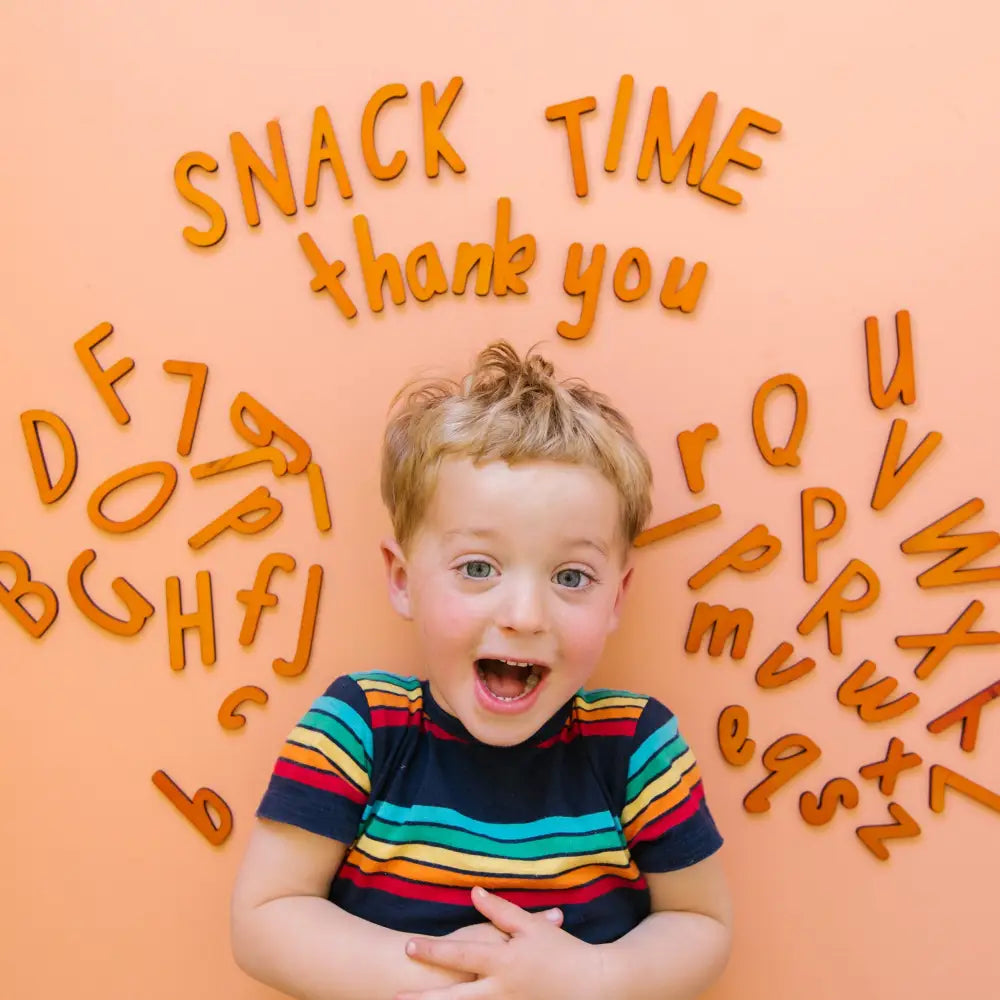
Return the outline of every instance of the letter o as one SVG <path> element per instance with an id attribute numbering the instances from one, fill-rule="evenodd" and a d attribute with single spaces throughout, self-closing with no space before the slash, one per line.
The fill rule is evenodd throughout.
<path id="1" fill-rule="evenodd" d="M 166 504 L 177 485 L 178 475 L 174 467 L 168 462 L 147 462 L 126 469 L 112 476 L 99 486 L 90 497 L 87 507 L 88 516 L 95 526 L 111 533 L 128 533 L 146 524 L 153 519 Z M 124 521 L 115 521 L 108 518 L 101 510 L 102 504 L 112 492 L 129 482 L 155 474 L 161 475 L 164 481 L 159 491 L 139 513 Z"/>
<path id="2" fill-rule="evenodd" d="M 613 290 L 617 298 L 623 302 L 632 302 L 638 300 L 648 292 L 651 286 L 651 265 L 647 254 L 640 247 L 631 247 L 622 254 L 615 268 L 613 279 Z M 626 283 L 629 271 L 634 262 L 638 272 L 638 281 L 635 287 L 629 288 Z"/>

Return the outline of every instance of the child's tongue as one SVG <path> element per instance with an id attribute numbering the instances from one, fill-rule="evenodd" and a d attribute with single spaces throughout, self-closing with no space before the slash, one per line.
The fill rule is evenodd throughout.
<path id="1" fill-rule="evenodd" d="M 525 683 L 531 668 L 512 665 L 498 660 L 486 659 L 481 661 L 482 670 L 486 687 L 495 695 L 506 698 L 512 698 L 517 697 L 525 691 Z"/>

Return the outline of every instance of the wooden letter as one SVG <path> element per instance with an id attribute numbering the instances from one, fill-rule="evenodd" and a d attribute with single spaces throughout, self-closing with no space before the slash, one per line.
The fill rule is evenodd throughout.
<path id="1" fill-rule="evenodd" d="M 883 374 L 878 321 L 876 317 L 869 317 L 864 320 L 869 391 L 873 404 L 883 410 L 900 400 L 906 406 L 916 401 L 914 362 L 909 311 L 900 309 L 895 318 L 898 357 L 890 382 L 883 389 Z"/>
<path id="2" fill-rule="evenodd" d="M 296 563 L 292 556 L 282 553 L 272 553 L 264 558 L 259 564 L 252 590 L 239 590 L 236 595 L 236 600 L 246 606 L 243 623 L 239 636 L 239 643 L 243 646 L 248 646 L 254 641 L 263 608 L 278 606 L 278 597 L 267 590 L 273 570 L 281 568 L 285 573 L 291 573 L 295 568 Z"/>
<path id="3" fill-rule="evenodd" d="M 651 286 L 651 268 L 649 259 L 645 251 L 638 247 L 630 247 L 622 254 L 616 266 L 613 277 L 613 292 L 619 300 L 626 303 L 633 302 L 643 297 L 649 290 Z M 628 288 L 627 279 L 630 268 L 635 264 L 637 271 L 637 282 L 634 287 Z"/>
<path id="4" fill-rule="evenodd" d="M 88 502 L 87 507 L 88 516 L 95 526 L 111 533 L 128 533 L 146 524 L 156 516 L 169 500 L 177 484 L 177 470 L 167 462 L 146 462 L 126 469 L 110 477 L 95 489 Z M 103 503 L 111 493 L 125 484 L 150 475 L 159 475 L 163 477 L 163 482 L 157 494 L 149 501 L 145 507 L 132 517 L 124 521 L 114 521 L 105 516 L 101 509 Z"/>
<path id="5" fill-rule="evenodd" d="M 259 181 L 268 195 L 286 217 L 296 214 L 296 205 L 293 187 L 279 121 L 275 119 L 267 123 L 266 129 L 272 158 L 275 168 L 273 174 L 240 131 L 231 133 L 230 142 L 232 155 L 247 223 L 252 227 L 259 225 L 260 218 L 254 183 L 254 177 Z"/>
<path id="6" fill-rule="evenodd" d="M 625 74 L 620 78 L 618 88 L 615 108 L 608 140 L 604 169 L 609 173 L 617 170 L 621 151 L 623 143 L 633 89 L 634 79 L 631 75 Z"/>
<path id="7" fill-rule="evenodd" d="M 386 252 L 376 257 L 367 218 L 363 215 L 358 215 L 352 221 L 370 309 L 374 312 L 382 312 L 384 305 L 382 289 L 384 282 L 388 280 L 391 299 L 397 306 L 405 303 L 405 292 L 402 273 L 398 259 L 392 253 Z"/>
<path id="8" fill-rule="evenodd" d="M 387 166 L 381 161 L 376 150 L 374 131 L 377 117 L 383 106 L 391 100 L 406 98 L 408 91 L 403 84 L 388 84 L 378 89 L 367 103 L 362 119 L 361 134 L 362 152 L 367 167 L 372 176 L 378 180 L 391 180 L 401 173 L 407 163 L 407 154 L 399 149 Z"/>
<path id="9" fill-rule="evenodd" d="M 284 677 L 295 677 L 304 672 L 309 662 L 314 634 L 323 575 L 323 571 L 321 565 L 311 565 L 308 572 L 307 585 L 297 644 L 294 657 L 291 661 L 279 657 L 274 660 L 272 665 L 275 672 Z"/>
<path id="10" fill-rule="evenodd" d="M 534 235 L 526 234 L 510 239 L 511 203 L 510 198 L 499 198 L 497 204 L 497 213 L 494 246 L 493 291 L 495 296 L 505 296 L 508 290 L 516 294 L 525 294 L 528 290 L 527 283 L 518 276 L 527 271 L 534 263 L 536 251 L 536 241 Z"/>
<path id="11" fill-rule="evenodd" d="M 266 407 L 246 392 L 240 392 L 234 400 L 230 412 L 231 423 L 235 431 L 252 445 L 259 447 L 271 445 L 275 437 L 291 446 L 294 453 L 292 458 L 287 461 L 287 468 L 290 473 L 297 474 L 305 470 L 311 460 L 311 450 L 306 441 Z M 246 424 L 245 413 L 254 419 L 258 429 L 254 431 Z"/>
<path id="12" fill-rule="evenodd" d="M 588 334 L 591 330 L 599 298 L 601 281 L 606 257 L 606 248 L 604 244 L 596 244 L 593 250 L 591 260 L 585 271 L 581 271 L 583 252 L 583 246 L 579 243 L 572 243 L 568 252 L 564 278 L 564 289 L 568 295 L 582 295 L 581 312 L 579 320 L 575 325 L 563 320 L 557 323 L 557 333 L 568 339 L 580 339 Z"/>
<path id="13" fill-rule="evenodd" d="M 945 792 L 948 787 L 1000 813 L 1000 795 L 942 765 L 932 765 L 930 769 L 929 790 L 930 809 L 940 814 L 945 808 Z"/>
<path id="14" fill-rule="evenodd" d="M 731 765 L 742 766 L 750 762 L 755 754 L 756 742 L 749 737 L 749 715 L 746 708 L 740 705 L 731 705 L 722 710 L 717 725 L 717 738 L 723 758 Z"/>
<path id="15" fill-rule="evenodd" d="M 197 608 L 194 612 L 182 613 L 180 579 L 176 576 L 166 578 L 166 604 L 170 668 L 178 672 L 186 667 L 186 659 L 184 645 L 184 630 L 196 627 L 199 631 L 202 663 L 207 666 L 214 664 L 216 656 L 212 592 L 210 571 L 197 571 L 196 580 Z"/>
<path id="16" fill-rule="evenodd" d="M 324 162 L 328 162 L 333 170 L 341 199 L 350 199 L 353 193 L 348 174 L 327 107 L 320 105 L 315 108 L 307 170 L 304 200 L 305 207 L 312 207 L 317 203 L 320 168 Z"/>
<path id="17" fill-rule="evenodd" d="M 633 544 L 637 547 L 641 547 L 662 539 L 667 538 L 717 518 L 721 515 L 721 507 L 717 504 L 711 504 L 704 507 L 674 518 L 642 531 L 636 538 Z"/>
<path id="18" fill-rule="evenodd" d="M 87 592 L 83 580 L 84 572 L 96 558 L 96 552 L 92 549 L 86 549 L 79 554 L 70 566 L 68 573 L 68 588 L 74 601 L 81 612 L 103 629 L 117 635 L 128 637 L 138 634 L 155 611 L 153 605 L 125 579 L 119 576 L 112 583 L 112 589 L 125 606 L 128 613 L 127 621 L 110 615 L 94 603 Z"/>
<path id="19" fill-rule="evenodd" d="M 818 544 L 835 536 L 842 528 L 846 522 L 847 508 L 843 497 L 835 490 L 823 486 L 804 489 L 801 493 L 802 554 L 803 566 L 803 578 L 808 584 L 818 580 Z M 816 503 L 819 499 L 830 504 L 832 511 L 830 520 L 821 528 L 816 527 Z"/>
<path id="20" fill-rule="evenodd" d="M 189 538 L 188 543 L 191 548 L 200 549 L 229 528 L 241 534 L 248 535 L 256 534 L 266 529 L 280 517 L 283 509 L 281 502 L 270 495 L 266 487 L 259 487 L 253 491 L 199 531 Z M 252 520 L 247 519 L 254 512 L 262 515 Z"/>
<path id="21" fill-rule="evenodd" d="M 800 815 L 807 824 L 814 826 L 822 826 L 830 822 L 835 814 L 839 805 L 843 805 L 847 809 L 854 809 L 859 803 L 859 794 L 856 785 L 847 778 L 839 777 L 827 782 L 823 787 L 819 796 L 807 791 L 800 795 L 799 804 Z"/>
<path id="22" fill-rule="evenodd" d="M 729 567 L 743 574 L 758 572 L 776 559 L 781 550 L 781 540 L 771 534 L 765 525 L 759 523 L 688 579 L 688 586 L 694 590 L 700 589 L 718 574 Z M 746 558 L 747 554 L 760 549 L 764 550 L 752 558 Z"/>
<path id="23" fill-rule="evenodd" d="M 298 238 L 298 242 L 314 271 L 314 276 L 310 283 L 311 290 L 315 292 L 327 291 L 344 317 L 350 319 L 357 315 L 357 308 L 339 280 L 346 269 L 344 262 L 338 259 L 328 263 L 309 232 L 303 232 Z"/>
<path id="24" fill-rule="evenodd" d="M 252 449 L 197 465 L 192 467 L 190 472 L 193 479 L 198 480 L 258 464 L 269 463 L 276 478 L 287 474 L 288 470 L 287 460 L 282 452 L 274 445 L 269 445 Z"/>
<path id="25" fill-rule="evenodd" d="M 482 243 L 473 245 L 467 242 L 461 242 L 457 250 L 451 292 L 459 295 L 464 294 L 469 276 L 473 268 L 476 267 L 475 295 L 486 296 L 490 293 L 494 254 L 492 245 Z"/>
<path id="26" fill-rule="evenodd" d="M 323 533 L 331 530 L 332 524 L 324 478 L 321 467 L 312 461 L 307 468 L 307 476 L 314 515 L 318 530 Z"/>
<path id="27" fill-rule="evenodd" d="M 582 140 L 581 116 L 595 110 L 597 106 L 596 98 L 587 97 L 547 107 L 545 111 L 546 121 L 565 121 L 575 193 L 577 197 L 585 197 L 588 192 L 588 180 Z"/>
<path id="28" fill-rule="evenodd" d="M 710 605 L 705 602 L 698 602 L 694 609 L 685 643 L 685 650 L 691 653 L 698 652 L 706 632 L 711 628 L 711 634 L 707 650 L 709 655 L 715 657 L 722 655 L 727 639 L 732 638 L 730 653 L 732 659 L 741 659 L 745 656 L 752 632 L 753 614 L 746 608 L 731 609 L 722 605 Z"/>
<path id="29" fill-rule="evenodd" d="M 455 173 L 460 174 L 466 170 L 465 163 L 441 131 L 441 127 L 463 85 L 463 77 L 455 76 L 449 81 L 439 101 L 435 98 L 434 85 L 428 81 L 421 84 L 421 98 L 425 169 L 426 177 L 431 178 L 437 177 L 439 172 L 439 162 L 442 158 Z"/>
<path id="30" fill-rule="evenodd" d="M 682 463 L 685 479 L 690 492 L 697 493 L 704 489 L 703 460 L 704 449 L 707 443 L 717 439 L 719 434 L 718 427 L 712 423 L 703 423 L 691 431 L 683 431 L 678 434 L 676 440 Z"/>
<path id="31" fill-rule="evenodd" d="M 914 670 L 915 675 L 922 680 L 930 676 L 952 649 L 963 646 L 988 645 L 1000 643 L 1000 631 L 975 631 L 970 628 L 978 619 L 984 608 L 982 602 L 974 599 L 952 624 L 945 633 L 938 633 L 897 636 L 895 640 L 897 646 L 904 649 L 927 648 L 928 651 Z"/>
<path id="32" fill-rule="evenodd" d="M 905 752 L 903 741 L 896 737 L 892 737 L 889 742 L 885 756 L 882 760 L 859 767 L 859 773 L 865 780 L 877 780 L 880 792 L 887 797 L 893 794 L 898 776 L 904 771 L 921 765 L 924 759 L 916 752 Z"/>
<path id="33" fill-rule="evenodd" d="M 14 569 L 15 577 L 9 588 L 0 581 L 0 606 L 6 609 L 14 618 L 33 638 L 38 639 L 44 634 L 56 619 L 58 612 L 58 599 L 54 589 L 39 581 L 32 581 L 29 566 L 21 556 L 11 550 L 0 550 L 0 566 L 9 565 Z M 42 605 L 41 613 L 35 619 L 22 603 L 26 596 L 34 596 L 40 598 Z"/>
<path id="34" fill-rule="evenodd" d="M 939 432 L 933 431 L 928 433 L 903 463 L 899 464 L 903 444 L 907 428 L 907 421 L 897 418 L 892 424 L 871 501 L 872 510 L 881 510 L 887 507 L 944 438 Z"/>
<path id="35" fill-rule="evenodd" d="M 762 384 L 755 395 L 752 406 L 752 428 L 759 451 L 768 464 L 775 467 L 784 466 L 796 467 L 801 463 L 797 451 L 803 436 L 808 416 L 808 398 L 805 385 L 796 375 L 788 373 L 772 377 Z M 771 393 L 779 387 L 789 387 L 795 396 L 795 414 L 792 429 L 788 440 L 784 446 L 775 449 L 771 447 L 764 422 L 764 415 L 766 403 Z"/>
<path id="36" fill-rule="evenodd" d="M 801 734 L 790 734 L 779 738 L 762 753 L 762 762 L 769 773 L 761 782 L 748 792 L 743 801 L 745 811 L 754 814 L 769 812 L 771 796 L 798 774 L 820 758 L 821 750 L 810 738 Z"/>
<path id="37" fill-rule="evenodd" d="M 880 860 L 885 861 L 889 859 L 889 852 L 884 843 L 885 840 L 913 838 L 919 836 L 921 832 L 920 826 L 906 810 L 896 802 L 890 802 L 887 808 L 894 822 L 890 824 L 864 826 L 857 828 L 856 833 L 861 842 Z"/>
<path id="38" fill-rule="evenodd" d="M 130 415 L 113 389 L 115 383 L 134 368 L 134 360 L 129 357 L 120 359 L 107 369 L 102 368 L 93 353 L 93 349 L 113 332 L 112 324 L 106 322 L 98 325 L 74 343 L 74 350 L 84 369 L 116 421 L 122 426 L 130 422 Z"/>
<path id="39" fill-rule="evenodd" d="M 208 788 L 199 788 L 191 800 L 184 793 L 163 770 L 157 770 L 152 777 L 153 783 L 195 828 L 214 846 L 220 846 L 229 836 L 233 826 L 232 812 L 223 799 L 215 792 Z M 217 825 L 213 818 L 210 809 L 214 810 L 220 817 Z"/>
<path id="40" fill-rule="evenodd" d="M 808 635 L 822 619 L 826 618 L 829 651 L 835 655 L 840 655 L 843 649 L 842 634 L 842 616 L 846 613 L 856 613 L 866 609 L 876 602 L 880 593 L 880 581 L 872 568 L 859 559 L 851 559 L 845 567 L 798 624 L 797 629 L 801 635 Z M 867 588 L 860 597 L 848 599 L 843 596 L 844 592 L 855 578 L 863 579 Z"/>
<path id="41" fill-rule="evenodd" d="M 995 699 L 1000 698 L 1000 679 L 991 685 L 965 700 L 928 723 L 927 728 L 931 733 L 938 734 L 961 722 L 960 748 L 966 752 L 972 752 L 976 746 L 981 714 L 984 707 Z"/>
<path id="42" fill-rule="evenodd" d="M 757 669 L 755 676 L 756 683 L 763 689 L 774 689 L 788 684 L 804 676 L 815 668 L 815 659 L 806 657 L 787 667 L 780 667 L 793 652 L 793 645 L 787 642 L 782 642 Z"/>
<path id="43" fill-rule="evenodd" d="M 915 693 L 909 692 L 889 702 L 884 701 L 898 686 L 897 680 L 891 676 L 882 678 L 876 682 L 866 684 L 877 668 L 871 660 L 864 660 L 840 685 L 837 692 L 838 702 L 848 708 L 855 707 L 860 718 L 867 722 L 873 723 L 895 718 L 915 708 L 920 699 Z"/>
<path id="44" fill-rule="evenodd" d="M 190 454 L 207 380 L 208 368 L 205 363 L 168 360 L 163 363 L 163 370 L 170 374 L 183 375 L 191 379 L 180 430 L 177 447 L 178 455 L 185 456 Z"/>
<path id="45" fill-rule="evenodd" d="M 78 463 L 78 453 L 71 431 L 65 422 L 53 412 L 39 409 L 32 409 L 23 412 L 20 416 L 21 425 L 33 473 L 40 498 L 44 504 L 54 503 L 68 492 L 76 475 Z M 38 423 L 43 423 L 55 433 L 63 452 L 63 468 L 58 482 L 53 485 L 41 444 L 38 428 Z"/>
<path id="46" fill-rule="evenodd" d="M 237 730 L 246 725 L 246 717 L 236 710 L 248 701 L 263 705 L 268 702 L 268 695 L 262 688 L 251 685 L 246 685 L 237 689 L 227 696 L 221 705 L 217 714 L 218 720 L 222 727 L 229 730 Z"/>
<path id="47" fill-rule="evenodd" d="M 723 186 L 721 182 L 723 172 L 730 161 L 752 170 L 759 169 L 763 160 L 757 155 L 740 148 L 739 143 L 748 127 L 753 127 L 771 134 L 777 134 L 781 128 L 781 121 L 749 108 L 745 108 L 740 111 L 701 181 L 700 189 L 703 193 L 735 206 L 742 202 L 742 194 L 734 189 Z"/>
<path id="48" fill-rule="evenodd" d="M 981 498 L 973 498 L 902 542 L 900 548 L 905 554 L 919 554 L 949 550 L 950 555 L 916 577 L 920 587 L 950 586 L 965 583 L 993 582 L 1000 580 L 1000 565 L 964 568 L 970 562 L 991 551 L 1000 543 L 1000 535 L 995 531 L 950 535 L 951 530 L 985 509 Z"/>
<path id="49" fill-rule="evenodd" d="M 448 282 L 436 248 L 433 242 L 426 242 L 414 248 L 408 256 L 405 267 L 407 284 L 411 292 L 418 301 L 425 302 L 437 294 L 445 294 L 448 290 Z M 419 265 L 422 260 L 424 265 L 425 280 L 421 282 L 419 272 Z"/>
<path id="50" fill-rule="evenodd" d="M 205 213 L 210 224 L 209 229 L 202 231 L 187 225 L 182 231 L 183 238 L 192 245 L 199 247 L 212 246 L 220 242 L 226 233 L 227 221 L 225 213 L 221 205 L 207 194 L 194 186 L 190 178 L 190 171 L 196 167 L 211 173 L 218 169 L 218 163 L 210 154 L 194 151 L 185 154 L 175 163 L 174 174 L 175 185 L 183 198 Z"/>
<path id="51" fill-rule="evenodd" d="M 672 148 L 668 93 L 665 87 L 657 86 L 653 92 L 637 169 L 637 179 L 644 181 L 650 176 L 654 154 L 658 158 L 660 178 L 664 184 L 673 182 L 685 160 L 690 157 L 686 179 L 689 186 L 698 186 L 704 170 L 712 125 L 717 104 L 717 94 L 713 92 L 706 93 L 676 149 Z"/>
<path id="52" fill-rule="evenodd" d="M 682 288 L 681 283 L 686 263 L 684 257 L 673 257 L 670 262 L 661 289 L 659 299 L 664 309 L 679 309 L 686 314 L 695 310 L 708 270 L 707 264 L 700 261 L 693 265 L 690 277 Z"/>

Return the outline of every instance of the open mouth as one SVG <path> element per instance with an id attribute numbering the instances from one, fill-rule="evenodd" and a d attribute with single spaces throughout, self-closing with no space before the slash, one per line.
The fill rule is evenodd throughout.
<path id="1" fill-rule="evenodd" d="M 505 659 L 483 658 L 476 661 L 476 670 L 483 685 L 492 696 L 500 701 L 511 703 L 524 699 L 535 689 L 548 671 L 547 667 L 531 662 Z"/>

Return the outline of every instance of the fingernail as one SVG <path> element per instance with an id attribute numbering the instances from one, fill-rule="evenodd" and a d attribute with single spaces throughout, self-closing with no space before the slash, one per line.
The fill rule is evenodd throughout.
<path id="1" fill-rule="evenodd" d="M 484 898 L 487 894 L 485 890 L 481 887 L 476 886 L 472 890 L 472 894 L 480 899 Z"/>
<path id="2" fill-rule="evenodd" d="M 407 955 L 411 955 L 415 954 L 417 950 L 417 946 L 415 942 L 411 940 L 406 943 L 405 950 Z"/>
<path id="3" fill-rule="evenodd" d="M 544 915 L 546 919 L 554 922 L 559 920 L 561 917 L 561 912 L 557 909 L 551 909 L 546 911 Z"/>

